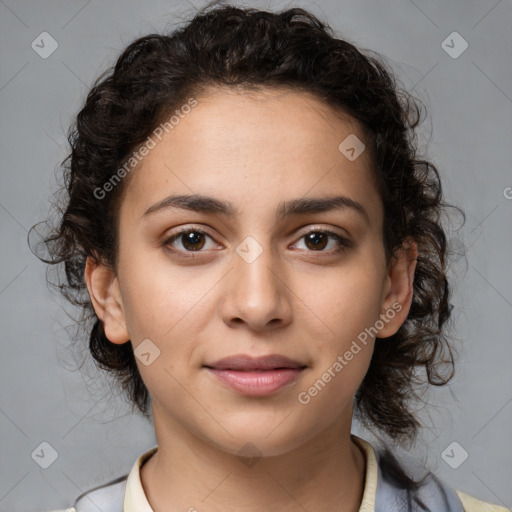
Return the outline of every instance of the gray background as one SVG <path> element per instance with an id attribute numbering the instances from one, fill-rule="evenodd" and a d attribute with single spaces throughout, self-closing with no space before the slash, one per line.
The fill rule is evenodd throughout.
<path id="1" fill-rule="evenodd" d="M 44 265 L 32 255 L 25 240 L 29 227 L 49 214 L 49 198 L 56 187 L 54 173 L 67 150 L 64 135 L 94 79 L 116 58 L 122 48 L 138 36 L 175 26 L 204 4 L 199 0 L 184 1 L 0 0 L 0 95 L 1 165 L 0 220 L 1 228 L 0 305 L 2 344 L 0 406 L 1 458 L 0 511 L 43 511 L 72 505 L 77 494 L 128 472 L 138 455 L 156 444 L 151 423 L 134 414 L 88 358 L 85 341 L 73 349 L 70 340 L 73 333 L 64 300 L 46 290 Z M 432 392 L 430 399 L 436 406 L 421 410 L 427 426 L 412 451 L 427 458 L 430 467 L 453 486 L 497 504 L 512 506 L 512 446 L 510 433 L 512 421 L 511 332 L 512 302 L 511 244 L 512 197 L 512 85 L 511 60 L 512 38 L 512 6 L 510 0 L 454 1 L 319 1 L 315 2 L 248 2 L 251 6 L 277 8 L 294 5 L 305 7 L 329 22 L 342 38 L 386 55 L 402 82 L 427 104 L 430 115 L 421 132 L 421 142 L 442 173 L 447 200 L 462 207 L 468 213 L 465 228 L 452 232 L 455 335 L 460 353 L 457 375 L 448 388 Z M 458 31 L 470 46 L 459 58 L 452 58 L 440 44 L 454 31 Z M 45 440 L 58 452 L 58 457 L 48 469 L 42 469 L 30 455 Z M 58 49 L 45 60 L 30 45 L 45 30 L 58 42 Z M 455 470 L 440 455 L 455 440 L 470 456 Z M 457 445 L 450 458 L 459 461 L 463 453 Z M 462 242 L 467 246 L 467 261 L 459 254 Z"/>

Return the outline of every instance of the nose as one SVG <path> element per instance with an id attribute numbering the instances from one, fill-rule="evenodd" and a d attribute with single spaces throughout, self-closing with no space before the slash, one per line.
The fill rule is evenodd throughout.
<path id="1" fill-rule="evenodd" d="M 231 327 L 245 325 L 252 330 L 259 331 L 284 327 L 291 322 L 292 312 L 290 298 L 292 294 L 282 267 L 273 255 L 271 250 L 266 246 L 257 257 L 247 257 L 242 250 L 233 257 L 233 269 L 229 273 L 226 280 L 224 298 L 222 305 L 222 318 Z M 254 251 L 254 246 L 250 249 Z"/>

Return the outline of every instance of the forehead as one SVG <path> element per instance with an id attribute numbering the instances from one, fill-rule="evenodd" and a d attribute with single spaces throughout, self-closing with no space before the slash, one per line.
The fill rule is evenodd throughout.
<path id="1" fill-rule="evenodd" d="M 285 89 L 266 88 L 258 91 L 244 91 L 229 89 L 210 89 L 195 97 L 197 104 L 192 108 L 170 112 L 169 118 L 175 113 L 173 128 L 161 138 L 141 161 L 130 177 L 121 210 L 128 204 L 133 214 L 141 216 L 146 209 L 169 195 L 198 193 L 217 197 L 240 205 L 240 210 L 256 212 L 262 206 L 310 195 L 315 197 L 340 193 L 364 204 L 371 217 L 378 219 L 381 214 L 378 194 L 374 185 L 369 150 L 364 149 L 358 158 L 349 159 L 344 151 L 347 145 L 359 144 L 357 151 L 364 147 L 364 135 L 359 125 L 353 118 L 324 104 L 312 94 Z"/>

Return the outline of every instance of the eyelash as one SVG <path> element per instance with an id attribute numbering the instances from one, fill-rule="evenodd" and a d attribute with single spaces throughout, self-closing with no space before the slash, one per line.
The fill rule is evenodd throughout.
<path id="1" fill-rule="evenodd" d="M 308 251 L 312 253 L 320 253 L 320 255 L 316 254 L 312 257 L 319 257 L 323 254 L 331 255 L 340 253 L 354 245 L 348 239 L 344 238 L 332 231 L 324 229 L 314 229 L 302 235 L 299 240 L 301 240 L 312 233 L 323 234 L 327 235 L 335 239 L 339 244 L 338 249 L 327 251 Z M 206 252 L 201 250 L 195 251 L 187 251 L 177 250 L 173 248 L 169 248 L 169 245 L 176 240 L 182 235 L 186 233 L 198 233 L 207 236 L 212 239 L 214 238 L 205 231 L 197 228 L 186 227 L 166 239 L 162 245 L 172 252 L 180 255 L 185 258 L 195 258 L 197 253 Z M 191 253 L 191 255 L 186 255 L 187 253 Z"/>

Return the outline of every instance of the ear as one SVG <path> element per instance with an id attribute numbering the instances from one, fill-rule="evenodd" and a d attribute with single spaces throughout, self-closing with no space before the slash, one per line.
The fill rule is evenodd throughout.
<path id="1" fill-rule="evenodd" d="M 377 338 L 385 338 L 394 335 L 405 321 L 409 313 L 413 297 L 413 291 L 414 275 L 416 267 L 418 255 L 418 250 L 417 243 L 411 239 L 407 239 L 395 253 L 391 259 L 384 288 L 382 308 L 380 317 L 381 321 L 380 323 L 385 325 L 378 331 Z"/>
<path id="2" fill-rule="evenodd" d="M 102 323 L 106 337 L 113 343 L 118 344 L 122 344 L 130 340 L 130 337 L 126 327 L 125 317 L 117 278 L 113 270 L 104 264 L 97 261 L 89 256 L 86 261 L 85 274 L 84 276 L 91 300 L 96 314 Z"/>

